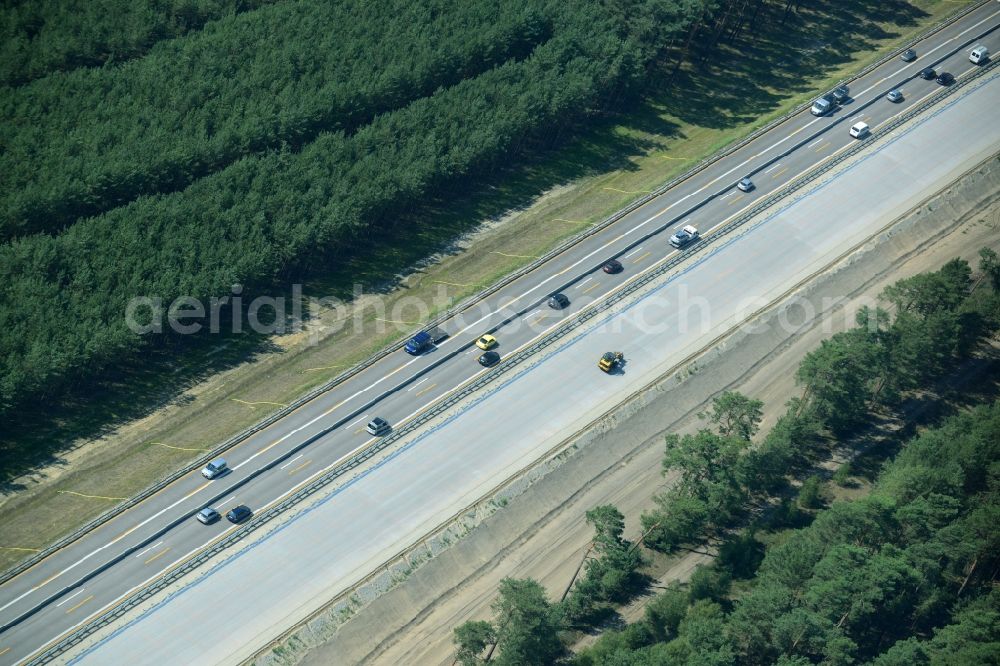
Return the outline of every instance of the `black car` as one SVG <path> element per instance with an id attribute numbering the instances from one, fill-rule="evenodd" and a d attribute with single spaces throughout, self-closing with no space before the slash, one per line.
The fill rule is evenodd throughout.
<path id="1" fill-rule="evenodd" d="M 487 351 L 478 358 L 478 362 L 485 367 L 491 367 L 500 361 L 500 354 L 494 351 Z"/>
<path id="2" fill-rule="evenodd" d="M 231 510 L 226 514 L 226 518 L 232 523 L 237 524 L 249 518 L 252 514 L 251 509 L 245 505 L 238 505 Z"/>
<path id="3" fill-rule="evenodd" d="M 937 77 L 937 81 L 940 85 L 947 86 L 952 84 L 955 80 L 953 75 L 947 72 L 941 72 Z"/>
<path id="4" fill-rule="evenodd" d="M 609 260 L 602 268 L 603 272 L 610 274 L 615 274 L 621 272 L 623 268 L 622 264 L 616 260 Z"/>
<path id="5" fill-rule="evenodd" d="M 922 79 L 929 80 L 933 80 L 937 75 L 935 71 L 931 66 L 922 70 L 919 75 Z"/>
<path id="6" fill-rule="evenodd" d="M 568 306 L 570 302 L 567 296 L 561 293 L 555 293 L 548 300 L 548 307 L 559 310 Z"/>
<path id="7" fill-rule="evenodd" d="M 916 52 L 912 49 L 906 49 L 900 56 L 901 60 L 907 62 L 911 62 L 915 60 L 917 56 Z"/>

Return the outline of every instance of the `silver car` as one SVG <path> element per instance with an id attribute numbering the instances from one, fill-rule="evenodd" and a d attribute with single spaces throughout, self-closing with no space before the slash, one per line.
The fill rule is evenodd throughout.
<path id="1" fill-rule="evenodd" d="M 204 507 L 197 515 L 197 520 L 202 523 L 207 525 L 215 522 L 220 519 L 220 515 L 214 508 L 208 507 Z"/>
<path id="2" fill-rule="evenodd" d="M 225 460 L 221 458 L 219 458 L 208 463 L 201 472 L 204 477 L 208 479 L 214 479 L 226 473 L 229 469 Z"/>
<path id="3" fill-rule="evenodd" d="M 903 99 L 903 95 L 901 91 L 897 89 L 889 91 L 886 97 L 888 101 L 895 103 L 901 102 Z"/>
<path id="4" fill-rule="evenodd" d="M 755 188 L 755 185 L 749 177 L 743 177 L 737 184 L 738 189 L 744 192 L 749 192 Z"/>

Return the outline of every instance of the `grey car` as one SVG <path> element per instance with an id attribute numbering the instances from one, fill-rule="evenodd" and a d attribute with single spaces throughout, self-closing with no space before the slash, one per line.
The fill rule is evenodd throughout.
<path id="1" fill-rule="evenodd" d="M 749 177 L 743 177 L 737 184 L 738 189 L 744 192 L 749 192 L 755 188 L 755 185 Z"/>
<path id="2" fill-rule="evenodd" d="M 550 308 L 559 310 L 568 306 L 570 302 L 567 296 L 561 293 L 556 293 L 549 298 L 547 303 Z"/>
<path id="3" fill-rule="evenodd" d="M 909 62 L 913 62 L 917 57 L 916 51 L 912 49 L 907 49 L 901 53 L 900 57 L 902 61 Z"/>
<path id="4" fill-rule="evenodd" d="M 223 475 L 224 474 L 229 471 L 227 463 L 224 459 L 220 458 L 208 463 L 202 470 L 202 475 L 208 479 L 213 479 Z"/>
<path id="5" fill-rule="evenodd" d="M 886 97 L 888 101 L 895 103 L 901 102 L 903 99 L 903 95 L 901 91 L 897 89 L 889 91 Z"/>
<path id="6" fill-rule="evenodd" d="M 366 428 L 369 434 L 379 436 L 387 434 L 392 429 L 386 420 L 379 417 L 375 417 L 367 424 Z"/>
<path id="7" fill-rule="evenodd" d="M 214 508 L 208 507 L 204 507 L 197 515 L 197 520 L 202 523 L 207 525 L 215 522 L 220 519 L 220 514 Z"/>

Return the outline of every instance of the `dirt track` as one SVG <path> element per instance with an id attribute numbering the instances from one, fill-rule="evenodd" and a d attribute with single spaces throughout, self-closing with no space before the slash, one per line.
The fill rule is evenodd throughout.
<path id="1" fill-rule="evenodd" d="M 792 379 L 800 358 L 822 339 L 851 324 L 857 307 L 871 303 L 888 282 L 934 268 L 958 255 L 976 266 L 978 249 L 986 244 L 1000 250 L 1000 160 L 994 158 L 987 167 L 967 176 L 811 282 L 795 295 L 815 304 L 820 315 L 809 325 L 790 335 L 777 329 L 754 335 L 736 334 L 700 359 L 697 371 L 680 387 L 685 399 L 671 392 L 675 379 L 651 389 L 643 404 L 629 408 L 575 454 L 453 546 L 414 572 L 406 581 L 358 612 L 333 638 L 307 652 L 301 663 L 450 664 L 453 658 L 452 629 L 465 620 L 487 618 L 498 581 L 505 576 L 536 578 L 558 599 L 583 556 L 591 535 L 583 513 L 597 504 L 613 503 L 625 514 L 630 537 L 638 533 L 638 517 L 665 482 L 659 471 L 663 433 L 692 431 L 700 425 L 695 413 L 718 391 L 729 387 L 766 401 L 765 430 L 782 411 L 785 401 L 799 393 Z M 703 556 L 693 555 L 676 562 L 667 575 L 683 578 Z M 291 663 L 297 650 L 261 657 L 260 662 Z M 779 315 L 779 305 L 760 317 L 763 323 Z"/>

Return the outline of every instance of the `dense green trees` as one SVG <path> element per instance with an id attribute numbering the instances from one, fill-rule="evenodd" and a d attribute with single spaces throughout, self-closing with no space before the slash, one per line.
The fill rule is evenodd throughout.
<path id="1" fill-rule="evenodd" d="M 5 3 L 0 10 L 0 85 L 18 85 L 57 71 L 122 62 L 143 54 L 156 42 L 185 34 L 202 27 L 207 21 L 267 4 L 275 0 L 89 0 L 85 2 L 66 2 L 62 0 L 24 0 Z"/>
<path id="2" fill-rule="evenodd" d="M 460 184 L 466 186 L 530 145 L 552 145 L 575 120 L 617 104 L 625 91 L 643 80 L 646 68 L 669 36 L 691 18 L 668 2 L 656 11 L 673 17 L 658 33 L 638 36 L 629 31 L 632 19 L 647 12 L 644 0 L 636 0 L 611 10 L 596 2 L 578 3 L 571 7 L 538 1 L 519 15 L 513 8 L 484 10 L 509 12 L 508 28 L 538 15 L 550 19 L 553 34 L 522 60 L 510 60 L 376 118 L 352 133 L 322 132 L 298 151 L 287 148 L 244 158 L 174 194 L 140 198 L 104 214 L 78 222 L 56 236 L 36 235 L 6 243 L 0 252 L 0 411 L 40 395 L 53 395 L 74 380 L 126 359 L 169 334 L 136 336 L 125 325 L 126 305 L 135 296 L 152 296 L 169 303 L 181 294 L 202 300 L 227 295 L 235 282 L 244 285 L 244 303 L 285 277 L 322 266 L 330 256 L 363 241 L 369 230 L 387 224 L 414 202 Z M 475 17 L 477 4 L 463 2 L 459 15 Z M 217 31 L 250 13 L 213 25 Z M 125 67 L 141 69 L 154 55 Z M 246 123 L 264 114 L 247 110 Z M 291 2 L 253 12 L 278 11 Z M 489 59 L 490 49 L 470 54 Z M 295 77 L 273 78 L 291 85 Z M 169 49 L 192 48 L 179 43 Z"/>
<path id="3" fill-rule="evenodd" d="M 8 238 L 45 230 L 54 232 L 78 219 L 127 203 L 141 195 L 176 190 L 246 155 L 284 145 L 299 147 L 323 131 L 353 131 L 377 116 L 515 58 L 523 58 L 548 35 L 550 18 L 535 11 L 533 0 L 502 3 L 451 3 L 444 0 L 316 3 L 301 1 L 279 3 L 218 21 L 199 33 L 161 44 L 147 56 L 121 67 L 79 70 L 46 78 L 5 94 L 0 102 L 0 168 L 6 175 L 0 186 L 0 237 Z"/>
<path id="4" fill-rule="evenodd" d="M 535 663 L 552 663 L 564 650 L 558 636 L 560 624 L 559 609 L 548 601 L 544 588 L 535 581 L 506 578 L 500 582 L 497 598 L 492 605 L 494 619 L 492 623 L 483 621 L 465 623 L 456 631 L 455 640 L 461 662 L 467 666 L 481 662 L 481 654 L 488 645 L 495 642 L 500 649 L 498 656 L 489 662 L 503 666 L 516 666 Z"/>
<path id="5" fill-rule="evenodd" d="M 839 502 L 820 512 L 810 526 L 796 530 L 769 548 L 749 591 L 735 600 L 724 597 L 728 561 L 699 569 L 691 579 L 689 600 L 675 587 L 650 603 L 645 620 L 620 632 L 610 632 L 573 660 L 579 666 L 602 663 L 648 664 L 654 655 L 668 655 L 677 664 L 848 664 L 872 662 L 880 666 L 995 663 L 1000 643 L 1000 595 L 994 590 L 1000 568 L 1000 402 L 958 416 L 912 440 L 881 474 L 871 495 L 853 502 Z"/>
<path id="6" fill-rule="evenodd" d="M 534 137 L 554 140 L 548 132 L 607 104 L 638 79 L 657 46 L 631 38 L 626 27 L 596 3 L 577 5 L 555 21 L 554 35 L 523 60 L 507 62 L 377 118 L 354 133 L 322 133 L 299 152 L 283 150 L 245 158 L 173 195 L 142 198 L 98 217 L 83 220 L 57 236 L 33 236 L 0 246 L 0 404 L 1 410 L 33 395 L 52 394 L 68 381 L 101 368 L 149 344 L 156 336 L 137 337 L 124 326 L 125 308 L 130 298 L 146 295 L 169 301 L 184 294 L 206 301 L 211 295 L 226 295 L 233 283 L 242 283 L 249 297 L 293 271 L 308 271 L 336 250 L 344 248 L 415 200 L 486 172 L 524 147 Z M 524 25 L 511 8 L 512 24 Z"/>

